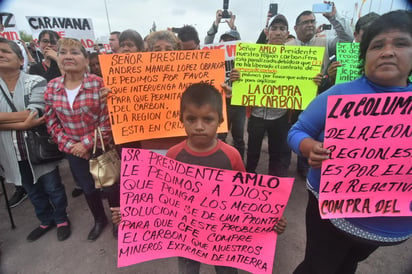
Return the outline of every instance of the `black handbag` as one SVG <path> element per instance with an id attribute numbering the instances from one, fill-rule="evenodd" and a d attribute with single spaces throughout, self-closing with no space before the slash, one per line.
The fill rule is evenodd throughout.
<path id="1" fill-rule="evenodd" d="M 58 149 L 58 145 L 54 142 L 50 136 L 47 131 L 46 125 L 45 124 L 27 130 L 25 135 L 28 151 L 30 162 L 33 164 L 40 164 L 60 160 L 64 157 L 64 154 Z"/>
<path id="2" fill-rule="evenodd" d="M 26 140 L 27 148 L 29 159 L 32 164 L 40 164 L 59 160 L 63 159 L 64 155 L 58 148 L 58 144 L 54 143 L 50 135 L 48 134 L 46 125 L 43 124 L 36 127 L 26 130 L 24 136 Z M 17 112 L 16 108 L 6 94 L 3 88 L 0 85 L 0 89 L 1 89 L 10 107 L 12 108 L 13 112 Z"/>

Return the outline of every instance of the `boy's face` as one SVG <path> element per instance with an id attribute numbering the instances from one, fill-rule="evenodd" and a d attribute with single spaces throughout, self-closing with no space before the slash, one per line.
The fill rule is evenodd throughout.
<path id="1" fill-rule="evenodd" d="M 194 104 L 188 104 L 186 108 L 182 114 L 182 122 L 185 128 L 188 138 L 188 146 L 195 151 L 207 151 L 211 149 L 215 146 L 216 142 L 216 135 L 217 129 L 222 121 L 220 121 L 218 113 L 210 104 L 206 104 L 199 107 Z"/>

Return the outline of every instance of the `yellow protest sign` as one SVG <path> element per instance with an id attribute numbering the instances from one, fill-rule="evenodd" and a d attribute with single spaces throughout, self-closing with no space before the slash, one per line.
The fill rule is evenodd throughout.
<path id="1" fill-rule="evenodd" d="M 220 89 L 220 84 L 224 82 L 225 72 L 225 50 L 197 50 L 191 51 L 145 52 L 125 54 L 100 55 L 99 58 L 105 85 L 113 90 L 107 100 L 111 125 L 114 138 L 116 144 L 148 139 L 179 136 L 185 136 L 184 126 L 179 121 L 179 113 L 181 93 L 191 84 L 201 82 L 209 83 Z M 223 123 L 218 132 L 227 132 L 227 123 Z"/>
<path id="2" fill-rule="evenodd" d="M 233 93 L 231 103 L 235 105 L 257 106 L 262 107 L 293 109 L 301 110 L 306 108 L 307 106 L 317 94 L 317 87 L 313 79 L 321 70 L 324 52 L 324 47 L 292 46 L 239 43 L 236 50 L 235 67 L 240 73 L 240 80 L 233 82 Z"/>

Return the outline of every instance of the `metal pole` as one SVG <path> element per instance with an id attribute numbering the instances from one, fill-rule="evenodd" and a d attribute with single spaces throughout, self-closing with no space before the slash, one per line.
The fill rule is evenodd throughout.
<path id="1" fill-rule="evenodd" d="M 8 199 L 7 193 L 4 182 L 4 178 L 2 177 L 0 177 L 0 181 L 2 186 L 3 191 L 6 204 L 6 206 L 8 213 L 11 224 L 11 228 L 14 229 L 16 228 L 13 217 L 11 211 Z"/>
<path id="2" fill-rule="evenodd" d="M 111 29 L 109 17 L 107 6 L 107 0 L 104 0 L 105 8 L 106 15 L 109 31 L 109 33 L 111 33 Z"/>

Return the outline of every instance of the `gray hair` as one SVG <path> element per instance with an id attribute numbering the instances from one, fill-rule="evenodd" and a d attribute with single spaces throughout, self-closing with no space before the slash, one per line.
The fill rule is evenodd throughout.
<path id="1" fill-rule="evenodd" d="M 152 33 L 148 36 L 146 41 L 148 45 L 149 51 L 153 51 L 153 47 L 156 42 L 161 40 L 169 42 L 172 46 L 174 50 L 179 50 L 180 48 L 180 44 L 179 40 L 174 33 L 170 31 L 165 30 L 163 31 L 157 31 Z"/>
<path id="2" fill-rule="evenodd" d="M 13 52 L 17 55 L 20 60 L 24 60 L 23 54 L 19 46 L 16 42 L 9 40 L 6 39 L 2 37 L 0 37 L 0 43 L 4 43 L 8 44 Z"/>

